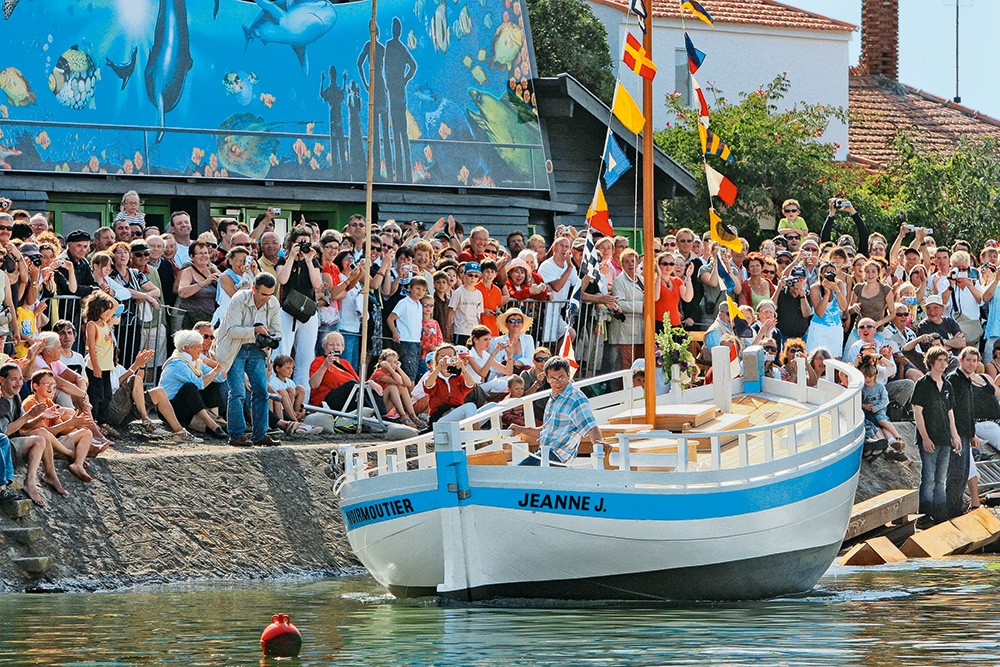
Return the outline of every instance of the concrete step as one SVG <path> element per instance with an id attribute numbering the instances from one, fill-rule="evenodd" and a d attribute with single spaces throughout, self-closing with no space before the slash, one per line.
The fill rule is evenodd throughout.
<path id="1" fill-rule="evenodd" d="M 28 516 L 32 511 L 33 505 L 32 501 L 25 499 L 22 499 L 7 503 L 0 504 L 0 508 L 10 519 L 19 519 Z"/>
<path id="2" fill-rule="evenodd" d="M 40 575 L 46 573 L 51 569 L 53 564 L 51 557 L 30 557 L 18 558 L 13 560 L 14 564 L 26 573 L 36 575 Z"/>
<path id="3" fill-rule="evenodd" d="M 41 527 L 18 527 L 16 528 L 8 528 L 0 529 L 0 534 L 2 534 L 6 540 L 29 546 L 34 542 L 41 538 L 44 532 Z"/>

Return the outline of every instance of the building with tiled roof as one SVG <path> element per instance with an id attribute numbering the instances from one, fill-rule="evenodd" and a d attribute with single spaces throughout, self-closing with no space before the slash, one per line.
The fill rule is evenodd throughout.
<path id="1" fill-rule="evenodd" d="M 657 65 L 657 74 L 653 83 L 654 129 L 661 130 L 672 120 L 665 102 L 667 96 L 676 90 L 691 104 L 691 92 L 684 45 L 684 31 L 688 33 L 697 48 L 708 55 L 696 76 L 711 108 L 717 98 L 708 87 L 718 89 L 719 95 L 735 100 L 739 94 L 755 90 L 784 73 L 788 77 L 790 88 L 785 99 L 789 107 L 801 103 L 848 108 L 849 43 L 856 26 L 771 0 L 699 0 L 716 21 L 712 28 L 687 13 L 682 17 L 678 0 L 644 0 L 652 13 L 653 25 L 652 59 Z M 595 15 L 606 26 L 614 65 L 617 69 L 626 31 L 641 37 L 634 16 L 627 13 L 631 0 L 587 0 Z M 841 145 L 836 157 L 846 159 L 848 147 L 848 129 L 845 123 L 834 119 L 823 139 Z M 637 100 L 641 98 L 641 79 L 626 70 L 621 77 L 622 83 Z"/>
<path id="2" fill-rule="evenodd" d="M 990 136 L 1000 139 L 1000 121 L 960 104 L 898 82 L 898 0 L 882 0 L 878 2 L 865 2 L 862 17 L 862 53 L 860 65 L 851 73 L 849 89 L 849 150 L 848 159 L 873 169 L 884 168 L 897 155 L 893 144 L 900 133 L 906 133 L 927 150 L 946 152 L 953 150 L 963 136 Z"/>

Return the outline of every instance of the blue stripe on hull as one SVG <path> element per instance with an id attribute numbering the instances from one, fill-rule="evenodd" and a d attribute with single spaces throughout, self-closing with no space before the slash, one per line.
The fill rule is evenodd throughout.
<path id="1" fill-rule="evenodd" d="M 696 520 L 736 516 L 758 512 L 792 504 L 821 494 L 835 488 L 853 478 L 858 472 L 862 447 L 860 440 L 856 449 L 831 464 L 809 473 L 769 484 L 729 491 L 688 489 L 665 489 L 659 492 L 597 493 L 562 490 L 539 491 L 534 488 L 473 487 L 469 498 L 461 503 L 465 506 L 476 505 L 525 511 L 626 520 Z M 404 516 L 457 505 L 455 494 L 440 487 L 435 489 L 342 506 L 341 510 L 348 530 Z"/>
<path id="2" fill-rule="evenodd" d="M 507 583 L 479 587 L 444 593 L 443 597 L 465 601 L 477 601 L 501 598 L 579 600 L 695 600 L 715 601 L 756 600 L 804 592 L 810 589 L 831 565 L 842 543 L 838 542 L 826 546 L 753 558 L 706 565 L 589 578 Z M 427 589 L 394 589 L 389 587 L 390 592 L 399 597 L 417 597 L 437 594 Z"/>

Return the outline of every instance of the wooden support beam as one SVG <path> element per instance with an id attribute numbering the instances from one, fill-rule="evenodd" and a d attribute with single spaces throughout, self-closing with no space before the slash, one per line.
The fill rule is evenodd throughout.
<path id="1" fill-rule="evenodd" d="M 853 547 L 839 562 L 840 565 L 853 566 L 868 566 L 907 561 L 907 556 L 896 547 L 891 541 L 884 537 L 876 537 Z"/>
<path id="2" fill-rule="evenodd" d="M 878 529 L 884 525 L 911 514 L 917 513 L 919 504 L 918 491 L 909 489 L 898 489 L 889 491 L 854 505 L 850 521 L 845 536 L 845 541 L 851 540 Z"/>
<path id="3" fill-rule="evenodd" d="M 973 541 L 951 523 L 946 521 L 930 528 L 916 533 L 903 544 L 901 551 L 910 558 L 937 558 L 957 553 L 962 553 Z"/>

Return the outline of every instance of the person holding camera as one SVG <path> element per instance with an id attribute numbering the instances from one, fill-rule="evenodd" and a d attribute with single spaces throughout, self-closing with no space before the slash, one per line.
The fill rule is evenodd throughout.
<path id="1" fill-rule="evenodd" d="M 804 267 L 794 266 L 788 276 L 782 279 L 781 288 L 777 295 L 776 308 L 777 327 L 783 339 L 794 338 L 805 339 L 813 312 L 807 296 L 806 273 Z"/>
<path id="2" fill-rule="evenodd" d="M 807 350 L 811 352 L 822 346 L 835 354 L 843 350 L 843 335 L 842 316 L 847 306 L 846 288 L 843 281 L 838 277 L 835 265 L 831 262 L 824 262 L 818 269 L 818 279 L 810 289 L 810 297 L 813 313 L 807 334 Z"/>
<path id="3" fill-rule="evenodd" d="M 869 250 L 869 241 L 870 231 L 857 210 L 849 200 L 832 196 L 828 201 L 828 215 L 823 224 L 820 236 L 822 242 L 831 241 L 833 229 L 837 214 L 841 212 L 847 213 L 851 218 L 856 228 L 858 235 L 857 254 L 867 255 Z"/>
<path id="4" fill-rule="evenodd" d="M 230 444 L 236 446 L 273 446 L 280 443 L 267 436 L 268 422 L 267 366 L 270 355 L 281 344 L 280 307 L 276 297 L 277 281 L 271 274 L 260 273 L 255 277 L 252 289 L 238 291 L 232 298 L 217 331 L 216 345 L 218 368 L 227 374 L 228 397 L 227 428 Z M 244 434 L 246 428 L 244 412 L 247 378 L 251 389 L 251 417 L 252 435 L 249 441 Z M 312 351 L 311 345 L 305 349 Z"/>
<path id="5" fill-rule="evenodd" d="M 316 300 L 317 292 L 323 288 L 320 259 L 312 243 L 312 230 L 307 225 L 298 225 L 291 230 L 285 241 L 285 257 L 277 261 L 276 268 L 276 279 L 281 288 L 280 323 L 281 340 L 279 353 L 293 356 L 295 361 L 294 382 L 304 387 L 308 382 L 308 368 L 314 356 L 319 327 L 319 317 Z"/>
<path id="6" fill-rule="evenodd" d="M 429 416 L 428 425 L 432 425 L 450 412 L 464 403 L 467 396 L 479 380 L 462 356 L 457 355 L 455 347 L 446 344 L 441 346 L 435 351 L 433 368 L 422 384 L 429 400 L 428 409 Z"/>
<path id="7" fill-rule="evenodd" d="M 953 350 L 957 352 L 967 346 L 965 335 L 958 323 L 952 318 L 944 315 L 945 307 L 942 298 L 936 294 L 932 294 L 925 299 L 923 307 L 927 317 L 917 328 L 917 336 L 931 335 L 931 344 L 944 346 L 949 351 Z M 925 352 L 930 349 L 930 346 L 921 345 L 921 350 Z"/>
<path id="8" fill-rule="evenodd" d="M 961 250 L 953 253 L 951 257 L 951 271 L 949 272 L 947 294 L 942 298 L 946 305 L 950 305 L 950 312 L 964 334 L 968 345 L 977 347 L 983 336 L 984 331 L 980 317 L 980 309 L 983 299 L 983 287 L 979 280 L 980 276 L 978 269 L 971 266 L 971 257 L 968 252 Z"/>

